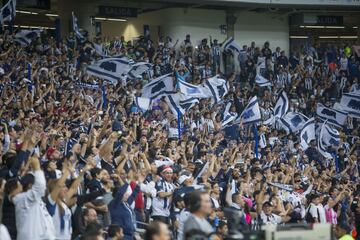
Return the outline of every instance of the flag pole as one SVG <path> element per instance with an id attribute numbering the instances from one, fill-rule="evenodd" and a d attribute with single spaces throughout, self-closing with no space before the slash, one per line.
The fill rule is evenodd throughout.
<path id="1" fill-rule="evenodd" d="M 178 126 L 178 135 L 180 140 L 181 136 L 181 113 L 177 108 L 177 112 L 178 120 L 177 118 Z"/>

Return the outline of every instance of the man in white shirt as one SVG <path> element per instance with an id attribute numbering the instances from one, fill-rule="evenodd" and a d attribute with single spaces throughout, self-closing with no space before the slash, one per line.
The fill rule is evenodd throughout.
<path id="1" fill-rule="evenodd" d="M 40 240 L 44 239 L 48 240 L 55 239 L 55 231 L 52 219 L 46 208 L 45 204 L 42 200 L 42 198 L 45 194 L 46 186 L 46 182 L 44 174 L 40 167 L 40 163 L 37 157 L 33 157 L 28 160 L 32 169 L 35 178 L 34 185 L 30 189 L 25 192 L 22 192 L 22 187 L 19 182 L 16 189 L 13 189 L 11 195 L 15 195 L 12 199 L 15 206 L 16 221 L 17 229 L 17 239 L 20 240 L 27 239 Z"/>
<path id="2" fill-rule="evenodd" d="M 321 203 L 321 199 L 319 195 L 315 194 L 311 195 L 310 196 L 311 202 L 308 208 L 307 209 L 306 221 L 309 223 L 326 223 L 326 217 L 324 208 L 322 204 Z"/>

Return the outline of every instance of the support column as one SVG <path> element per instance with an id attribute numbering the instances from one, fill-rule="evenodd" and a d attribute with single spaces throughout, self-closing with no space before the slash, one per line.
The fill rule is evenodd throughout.
<path id="1" fill-rule="evenodd" d="M 237 19 L 234 14 L 236 12 L 232 11 L 228 11 L 230 10 L 226 11 L 226 16 L 227 32 L 227 36 L 228 38 L 233 37 L 234 37 L 235 28 L 235 24 Z"/>

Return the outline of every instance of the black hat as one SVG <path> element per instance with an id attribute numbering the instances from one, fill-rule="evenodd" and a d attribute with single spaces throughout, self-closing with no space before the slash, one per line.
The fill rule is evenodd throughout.
<path id="1" fill-rule="evenodd" d="M 263 207 L 268 206 L 272 207 L 274 205 L 269 201 L 267 201 L 263 203 Z"/>

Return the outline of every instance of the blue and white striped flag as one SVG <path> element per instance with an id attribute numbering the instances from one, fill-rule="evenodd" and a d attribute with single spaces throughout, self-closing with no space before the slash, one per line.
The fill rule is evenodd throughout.
<path id="1" fill-rule="evenodd" d="M 300 133 L 300 145 L 302 149 L 303 150 L 305 151 L 309 146 L 307 145 L 311 142 L 309 141 L 316 139 L 315 132 L 315 120 L 314 118 L 310 118 L 304 125 Z"/>
<path id="2" fill-rule="evenodd" d="M 3 26 L 3 23 L 7 21 L 11 21 L 15 19 L 16 11 L 16 0 L 10 0 L 1 8 L 0 21 Z"/>
<path id="3" fill-rule="evenodd" d="M 173 81 L 171 74 L 167 74 L 162 76 L 161 76 L 151 81 L 143 87 L 142 92 L 142 97 L 153 99 L 161 98 L 162 96 L 173 93 L 174 92 Z"/>
<path id="4" fill-rule="evenodd" d="M 328 134 L 326 137 L 325 132 L 327 131 L 326 126 L 326 125 L 327 120 L 322 126 L 320 131 L 320 135 L 318 139 L 318 149 L 322 156 L 323 155 L 326 159 L 330 159 L 334 157 L 327 151 L 327 148 L 331 145 L 327 145 L 326 146 L 325 141 L 327 141 L 329 140 L 325 138 L 330 136 Z M 332 140 L 335 141 L 337 140 Z"/>
<path id="5" fill-rule="evenodd" d="M 235 123 L 239 123 L 241 120 L 242 119 L 243 124 L 248 124 L 260 122 L 262 119 L 259 105 L 258 100 L 256 96 L 255 96 L 251 98 L 248 104 L 241 114 L 235 121 Z"/>
<path id="6" fill-rule="evenodd" d="M 85 39 L 85 38 L 80 31 L 79 27 L 78 26 L 78 20 L 73 11 L 72 14 L 72 21 L 73 31 L 74 31 L 76 36 L 80 41 L 84 41 Z"/>
<path id="7" fill-rule="evenodd" d="M 272 85 L 270 81 L 259 74 L 257 74 L 255 80 L 256 83 L 261 87 L 265 87 L 270 86 Z"/>
<path id="8" fill-rule="evenodd" d="M 133 65 L 132 66 L 130 70 L 127 74 L 127 78 L 133 80 L 137 79 L 138 78 L 143 79 L 142 74 L 147 73 L 150 79 L 152 78 L 153 74 L 152 70 L 153 66 L 151 63 L 143 62 L 139 62 Z"/>
<path id="9" fill-rule="evenodd" d="M 316 112 L 320 119 L 336 126 L 342 127 L 345 123 L 347 119 L 347 113 L 343 111 L 335 110 L 337 109 L 328 108 L 323 105 L 319 103 L 318 103 Z"/>
<path id="10" fill-rule="evenodd" d="M 151 101 L 151 99 L 150 98 L 138 97 L 134 97 L 134 100 L 137 107 L 139 109 L 143 112 L 145 112 L 150 109 Z"/>
<path id="11" fill-rule="evenodd" d="M 175 93 L 173 94 L 169 94 L 165 96 L 165 99 L 168 105 L 174 116 L 178 117 L 178 113 L 181 113 L 179 114 L 184 115 L 186 112 L 187 111 L 197 103 L 200 101 L 196 98 L 190 97 L 181 93 Z"/>
<path id="12" fill-rule="evenodd" d="M 279 119 L 283 117 L 287 112 L 289 107 L 289 101 L 286 93 L 283 89 L 280 93 L 275 106 L 274 109 L 274 115 L 275 119 Z"/>
<path id="13" fill-rule="evenodd" d="M 293 112 L 289 112 L 286 114 L 280 119 L 279 120 L 281 126 L 289 135 L 289 133 L 293 133 L 298 131 L 301 130 L 308 119 L 307 117 L 299 113 Z"/>
<path id="14" fill-rule="evenodd" d="M 228 84 L 226 80 L 222 79 L 217 76 L 215 76 L 206 80 L 204 85 L 206 89 L 205 93 L 206 92 L 207 96 L 212 98 L 214 104 L 215 103 L 216 104 L 222 101 L 222 99 L 228 92 Z"/>
<path id="15" fill-rule="evenodd" d="M 340 136 L 339 131 L 329 125 L 325 123 L 322 124 L 325 126 L 321 126 L 325 128 L 324 129 L 322 135 L 323 133 L 323 142 L 325 146 L 339 146 L 340 142 Z"/>
<path id="16" fill-rule="evenodd" d="M 241 48 L 239 44 L 237 43 L 233 37 L 228 38 L 223 44 L 222 47 L 223 51 L 230 51 L 234 52 L 235 51 L 239 53 L 241 52 Z"/>
<path id="17" fill-rule="evenodd" d="M 126 73 L 131 69 L 131 65 L 133 61 L 125 57 L 121 58 L 107 58 L 100 60 L 89 66 L 88 66 L 86 70 L 89 75 L 93 75 L 98 77 L 109 81 L 113 84 L 116 85 L 119 81 L 123 80 L 121 76 L 125 73 Z"/>
<path id="18" fill-rule="evenodd" d="M 194 85 L 180 79 L 178 79 L 178 85 L 181 93 L 186 95 L 189 96 L 197 98 L 205 98 L 209 97 L 208 95 L 208 91 L 204 86 L 200 85 Z"/>
<path id="19" fill-rule="evenodd" d="M 228 102 L 226 106 L 224 111 L 222 123 L 222 127 L 223 127 L 235 120 L 238 116 L 239 115 L 235 112 L 231 112 L 229 111 L 232 104 L 232 102 Z"/>
<path id="20" fill-rule="evenodd" d="M 344 93 L 342 96 L 340 103 L 340 104 L 342 107 L 351 117 L 360 118 L 360 95 L 359 95 L 355 93 Z"/>
<path id="21" fill-rule="evenodd" d="M 40 34 L 42 30 L 20 30 L 15 36 L 15 37 L 14 41 L 17 42 L 22 46 L 27 46 L 31 44 L 33 40 L 40 36 Z"/>

